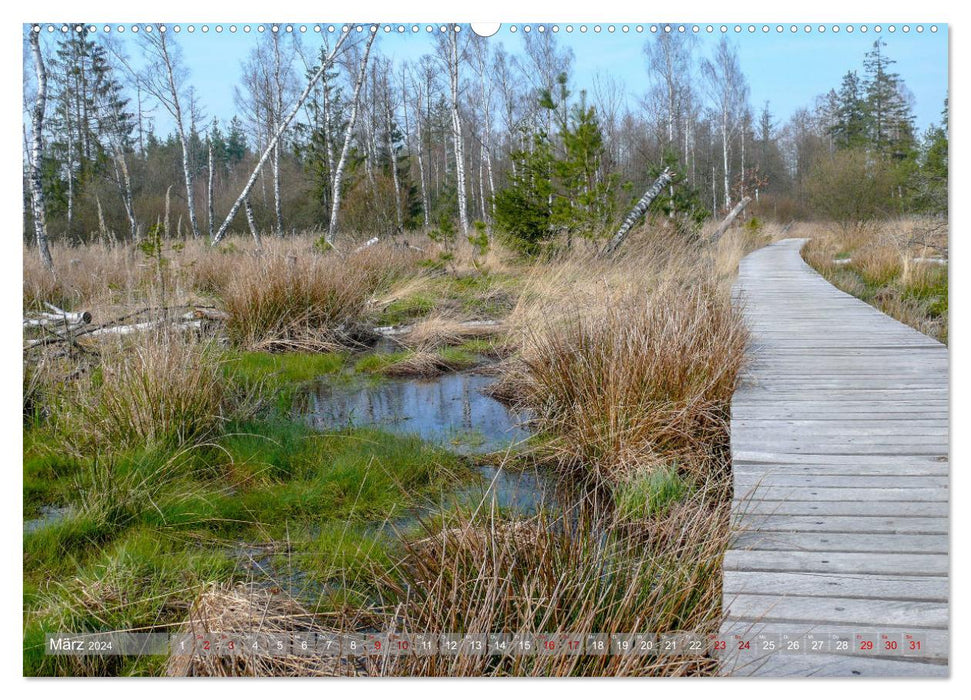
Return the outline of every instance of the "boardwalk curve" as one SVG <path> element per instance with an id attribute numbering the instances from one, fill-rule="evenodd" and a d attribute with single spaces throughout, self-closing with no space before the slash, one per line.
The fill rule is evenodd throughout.
<path id="1" fill-rule="evenodd" d="M 748 650 L 737 652 L 731 645 L 722 665 L 725 674 L 773 676 L 908 676 L 947 675 L 949 635 L 948 474 L 948 352 L 945 346 L 832 286 L 801 259 L 799 252 L 805 239 L 785 239 L 754 252 L 741 262 L 734 294 L 752 334 L 749 363 L 732 402 L 731 437 L 734 477 L 733 522 L 739 530 L 724 563 L 722 634 L 755 641 Z M 758 646 L 778 644 L 783 650 L 764 654 Z M 843 634 L 854 635 L 846 650 L 838 642 Z M 857 648 L 869 640 L 876 642 L 872 651 Z M 908 649 L 916 640 L 920 654 Z"/>

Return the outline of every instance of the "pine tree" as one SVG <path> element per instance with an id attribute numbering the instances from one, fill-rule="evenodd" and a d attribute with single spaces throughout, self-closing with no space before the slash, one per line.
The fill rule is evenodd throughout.
<path id="1" fill-rule="evenodd" d="M 497 229 L 506 234 L 508 242 L 523 253 L 535 254 L 554 232 L 551 223 L 550 201 L 553 195 L 552 177 L 554 161 L 551 144 L 544 134 L 535 134 L 531 140 L 531 148 L 517 151 L 511 154 L 512 168 L 508 186 L 496 193 L 494 200 L 495 207 L 494 218 Z"/>
<path id="2" fill-rule="evenodd" d="M 602 177 L 601 165 L 605 150 L 604 140 L 599 120 L 595 108 L 587 105 L 585 93 L 581 92 L 580 102 L 572 107 L 566 121 L 561 124 L 560 138 L 564 155 L 554 162 L 555 185 L 556 195 L 552 212 L 552 222 L 554 226 L 564 229 L 570 234 L 575 231 L 590 236 L 600 228 L 611 211 L 611 179 Z"/>

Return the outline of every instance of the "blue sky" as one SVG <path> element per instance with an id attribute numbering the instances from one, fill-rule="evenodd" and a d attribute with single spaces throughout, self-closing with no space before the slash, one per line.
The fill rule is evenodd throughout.
<path id="1" fill-rule="evenodd" d="M 836 34 L 828 24 L 822 34 L 816 24 L 808 34 L 801 24 L 794 34 L 788 24 L 780 34 L 772 24 L 768 33 L 763 33 L 761 24 L 750 34 L 746 23 L 737 34 L 734 24 L 728 26 L 728 39 L 738 47 L 741 66 L 749 82 L 751 103 L 756 114 L 767 99 L 777 124 L 784 123 L 796 109 L 810 105 L 814 97 L 838 86 L 843 74 L 852 68 L 862 72 L 863 58 L 879 35 L 887 43 L 886 54 L 897 62 L 894 67 L 912 93 L 918 131 L 939 120 L 948 86 L 948 26 L 939 24 L 935 33 L 925 24 L 920 34 L 914 24 L 906 34 L 899 23 L 891 34 L 886 23 L 878 35 L 872 25 L 863 33 L 859 24 L 849 33 L 844 23 Z M 227 121 L 235 111 L 233 89 L 239 80 L 242 62 L 257 40 L 256 25 L 250 33 L 228 31 L 216 32 L 213 24 L 205 34 L 198 23 L 193 34 L 183 30 L 178 36 L 190 74 L 189 82 L 195 86 L 206 114 Z M 591 88 L 596 73 L 608 73 L 625 84 L 632 107 L 649 86 L 642 48 L 651 35 L 651 24 L 640 25 L 644 30 L 638 34 L 633 23 L 625 34 L 618 23 L 611 34 L 604 23 L 598 34 L 590 24 L 584 34 L 576 24 L 569 34 L 562 24 L 557 36 L 561 45 L 573 48 L 576 68 L 571 80 L 576 89 Z M 431 50 L 431 39 L 423 24 L 416 35 L 408 24 L 404 34 L 382 32 L 376 45 L 385 55 L 412 60 Z M 522 24 L 512 33 L 510 25 L 504 25 L 489 41 L 502 42 L 510 53 L 518 52 L 522 44 Z M 709 56 L 722 34 L 718 24 L 710 35 L 702 24 L 698 33 L 698 56 Z M 302 38 L 305 48 L 320 42 L 311 23 Z M 172 126 L 164 116 L 158 113 L 158 129 L 163 132 Z M 123 36 L 128 44 L 133 38 L 130 29 Z M 137 54 L 137 49 L 130 45 L 130 53 Z"/>

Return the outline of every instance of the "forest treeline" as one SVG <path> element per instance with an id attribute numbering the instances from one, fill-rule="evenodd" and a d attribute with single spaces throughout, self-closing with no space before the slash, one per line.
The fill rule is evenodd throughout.
<path id="1" fill-rule="evenodd" d="M 675 181 L 651 206 L 687 232 L 748 195 L 759 215 L 780 219 L 807 218 L 863 219 L 911 212 L 945 216 L 947 209 L 947 106 L 939 123 L 917 134 L 910 94 L 880 38 L 835 87 L 781 123 L 767 103 L 753 107 L 736 47 L 724 36 L 709 55 L 693 35 L 659 31 L 642 47 L 646 92 L 635 99 L 615 76 L 598 74 L 589 85 L 577 85 L 574 52 L 551 31 L 522 33 L 513 48 L 452 24 L 433 37 L 427 54 L 414 61 L 394 61 L 382 52 L 382 44 L 395 39 L 368 30 L 305 37 L 277 28 L 257 35 L 235 90 L 235 115 L 226 123 L 207 114 L 176 34 L 155 26 L 127 39 L 83 30 L 60 33 L 34 46 L 25 27 L 25 238 L 35 239 L 35 192 L 43 199 L 48 237 L 68 241 L 141 239 L 149 234 L 212 238 L 238 204 L 227 230 L 281 235 L 315 229 L 332 242 L 343 233 L 383 236 L 420 228 L 444 237 L 501 232 L 528 251 L 555 235 L 598 236 L 616 224 L 665 167 L 675 172 Z M 45 73 L 45 101 L 39 142 L 36 137 L 39 61 Z M 31 187 L 35 152 L 41 183 Z"/>

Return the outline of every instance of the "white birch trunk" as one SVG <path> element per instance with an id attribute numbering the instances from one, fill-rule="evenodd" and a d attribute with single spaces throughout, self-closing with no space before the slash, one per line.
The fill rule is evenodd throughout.
<path id="1" fill-rule="evenodd" d="M 116 178 L 120 183 L 123 204 L 129 224 L 131 238 L 134 242 L 138 243 L 138 228 L 133 207 L 133 196 L 129 172 L 125 156 L 121 148 L 116 146 L 115 155 Z"/>
<path id="2" fill-rule="evenodd" d="M 630 230 L 639 219 L 645 215 L 651 203 L 672 180 L 672 172 L 666 168 L 646 192 L 627 216 L 619 229 L 599 253 L 599 257 L 606 257 L 613 253 L 622 244 Z"/>
<path id="3" fill-rule="evenodd" d="M 254 239 L 257 249 L 261 249 L 261 239 L 259 231 L 256 225 L 253 210 L 249 198 L 247 197 L 244 202 L 245 213 L 247 221 L 251 234 Z"/>
<path id="4" fill-rule="evenodd" d="M 274 147 L 272 164 L 273 172 L 274 205 L 276 221 L 276 236 L 283 237 L 283 221 L 280 178 L 280 144 L 279 139 Z M 279 128 L 279 121 L 282 117 L 283 109 L 283 89 L 281 75 L 281 59 L 279 47 L 280 36 L 278 32 L 273 34 L 275 69 L 274 73 L 276 94 L 274 122 L 274 129 Z"/>
<path id="5" fill-rule="evenodd" d="M 214 151 L 211 136 L 208 140 L 208 167 L 207 190 L 208 234 L 211 240 L 213 236 L 215 223 L 214 216 Z"/>
<path id="6" fill-rule="evenodd" d="M 423 120 L 424 116 L 423 109 L 423 94 L 421 85 L 415 80 L 416 94 L 416 108 L 417 121 L 416 128 L 417 150 L 417 157 L 419 169 L 419 174 L 424 226 L 427 230 L 430 224 L 429 211 L 429 203 L 425 169 L 424 164 L 424 142 L 422 132 Z"/>
<path id="7" fill-rule="evenodd" d="M 164 63 L 166 68 L 173 109 L 182 152 L 182 161 L 186 192 L 186 199 L 193 236 L 197 238 L 201 235 L 195 213 L 194 200 L 193 176 L 189 160 L 189 146 L 184 126 L 184 122 L 173 69 L 163 32 L 159 32 L 159 45 Z"/>
<path id="8" fill-rule="evenodd" d="M 395 202 L 396 223 L 398 232 L 403 232 L 403 217 L 399 178 L 398 171 L 398 162 L 392 135 L 393 123 L 391 105 L 391 98 L 390 89 L 386 90 L 387 97 L 386 112 L 386 123 L 387 145 L 391 163 Z"/>
<path id="9" fill-rule="evenodd" d="M 332 246 L 339 228 L 339 211 L 341 199 L 341 187 L 345 168 L 358 112 L 358 105 L 361 88 L 366 76 L 367 65 L 372 45 L 376 36 L 376 31 L 372 31 L 365 48 L 355 85 L 352 101 L 350 118 L 346 129 L 344 141 L 336 168 L 333 175 L 332 192 L 332 207 L 326 240 Z"/>
<path id="10" fill-rule="evenodd" d="M 454 24 L 449 26 L 450 38 L 450 78 L 451 82 L 453 146 L 456 167 L 457 191 L 460 224 L 463 234 L 468 234 L 469 226 L 467 210 L 466 188 L 463 145 L 461 122 L 459 111 L 459 74 L 458 35 Z"/>
<path id="11" fill-rule="evenodd" d="M 32 135 L 30 173 L 31 198 L 36 241 L 41 261 L 49 271 L 54 272 L 54 267 L 48 243 L 46 220 L 46 209 L 41 176 L 41 164 L 43 153 L 43 126 L 47 94 L 47 75 L 39 43 L 39 28 L 31 27 L 29 40 L 34 61 L 37 84 L 37 92 L 32 117 Z"/>
<path id="12" fill-rule="evenodd" d="M 723 157 L 724 179 L 724 205 L 726 209 L 730 206 L 730 186 L 729 182 L 730 176 L 729 171 L 728 148 L 728 136 L 727 113 L 723 113 L 722 124 L 722 145 Z"/>
<path id="13" fill-rule="evenodd" d="M 711 240 L 712 243 L 717 242 L 726 231 L 739 214 L 740 214 L 751 200 L 748 196 L 742 198 L 721 223 L 713 234 Z"/>

